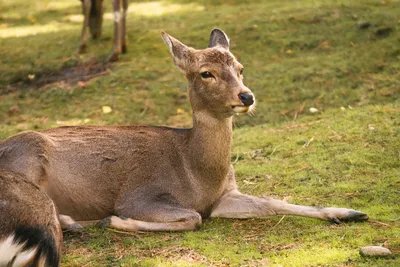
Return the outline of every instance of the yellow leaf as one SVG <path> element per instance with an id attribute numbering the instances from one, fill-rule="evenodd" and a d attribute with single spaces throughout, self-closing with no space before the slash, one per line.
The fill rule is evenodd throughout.
<path id="1" fill-rule="evenodd" d="M 179 108 L 177 110 L 177 114 L 183 114 L 185 111 L 183 109 Z"/>
<path id="2" fill-rule="evenodd" d="M 112 108 L 109 106 L 102 106 L 102 110 L 104 114 L 108 114 L 112 112 Z"/>
<path id="3" fill-rule="evenodd" d="M 30 16 L 27 16 L 27 19 L 33 23 L 37 22 L 36 21 L 36 17 L 35 19 L 32 15 L 28 15 Z"/>
<path id="4" fill-rule="evenodd" d="M 291 50 L 288 50 L 287 49 L 286 54 L 292 54 L 295 53 Z"/>

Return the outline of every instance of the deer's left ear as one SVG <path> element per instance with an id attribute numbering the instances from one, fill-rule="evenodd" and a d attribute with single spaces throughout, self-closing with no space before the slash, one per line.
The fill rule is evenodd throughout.
<path id="1" fill-rule="evenodd" d="M 162 31 L 161 34 L 164 41 L 168 46 L 171 54 L 173 57 L 175 65 L 182 71 L 185 72 L 183 73 L 188 72 L 191 66 L 194 62 L 194 58 L 193 49 L 185 45 L 178 40 L 173 37 Z"/>
<path id="2" fill-rule="evenodd" d="M 229 44 L 230 42 L 228 37 L 222 30 L 218 29 L 214 29 L 211 33 L 209 43 L 209 48 L 217 46 L 220 46 L 228 50 L 229 50 Z"/>

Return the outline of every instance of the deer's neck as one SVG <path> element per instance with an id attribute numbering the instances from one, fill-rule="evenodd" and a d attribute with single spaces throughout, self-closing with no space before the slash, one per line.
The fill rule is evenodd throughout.
<path id="1" fill-rule="evenodd" d="M 216 119 L 204 113 L 198 112 L 199 113 L 194 112 L 193 117 L 193 127 L 189 134 L 188 141 L 189 155 L 192 168 L 196 169 L 198 175 L 205 178 L 208 177 L 211 179 L 216 181 L 225 178 L 229 169 L 230 163 L 230 155 L 232 132 L 232 118 Z"/>

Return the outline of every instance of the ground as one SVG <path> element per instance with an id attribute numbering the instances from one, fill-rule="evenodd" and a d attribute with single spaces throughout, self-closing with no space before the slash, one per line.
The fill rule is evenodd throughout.
<path id="1" fill-rule="evenodd" d="M 232 149 L 232 159 L 241 191 L 249 194 L 273 196 L 295 204 L 348 207 L 365 212 L 371 217 L 369 222 L 336 225 L 312 219 L 288 216 L 246 220 L 207 219 L 199 231 L 184 233 L 130 233 L 93 227 L 80 234 L 65 233 L 62 266 L 400 266 L 400 260 L 400 118 L 400 1 L 357 0 L 251 1 L 198 1 L 176 0 L 154 1 L 131 1 L 128 23 L 128 51 L 116 64 L 105 63 L 112 47 L 112 26 L 111 3 L 105 0 L 106 12 L 102 38 L 88 41 L 88 53 L 77 55 L 81 23 L 80 1 L 47 1 L 0 0 L 0 139 L 25 130 L 43 129 L 63 125 L 95 124 L 100 125 L 164 125 L 190 128 L 191 116 L 184 77 L 174 68 L 168 49 L 161 39 L 159 31 L 164 30 L 194 48 L 206 48 L 211 29 L 218 27 L 224 30 L 231 39 L 231 50 L 245 67 L 245 83 L 255 94 L 258 101 L 255 116 L 235 116 L 234 145 Z M 358 248 L 368 245 L 382 245 L 391 249 L 395 256 L 387 259 L 360 257 Z"/>

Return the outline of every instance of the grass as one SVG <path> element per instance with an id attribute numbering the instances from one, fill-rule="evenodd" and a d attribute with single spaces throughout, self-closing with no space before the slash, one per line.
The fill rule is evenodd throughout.
<path id="1" fill-rule="evenodd" d="M 73 82 L 67 79 L 48 84 L 36 90 L 34 82 L 95 59 L 102 64 L 112 49 L 112 21 L 106 13 L 103 37 L 96 41 L 90 40 L 87 54 L 76 55 L 81 24 L 80 1 L 0 1 L 0 140 L 23 130 L 36 130 L 68 124 L 132 124 L 190 126 L 190 106 L 188 102 L 184 77 L 174 68 L 166 46 L 158 34 L 162 29 L 191 46 L 201 48 L 206 46 L 210 30 L 220 26 L 229 36 L 232 43 L 231 49 L 245 67 L 245 82 L 259 100 L 255 117 L 235 116 L 234 144 L 232 158 L 240 188 L 245 193 L 285 198 L 288 202 L 309 205 L 350 207 L 366 212 L 371 218 L 369 222 L 337 225 L 306 218 L 282 217 L 247 220 L 207 220 L 199 231 L 186 233 L 120 233 L 93 227 L 83 234 L 65 234 L 62 266 L 398 266 L 400 247 L 400 190 L 400 47 L 400 1 L 357 0 L 251 1 L 198 1 L 176 0 L 132 2 L 128 23 L 129 51 L 119 62 L 106 66 L 108 74 L 87 81 Z M 393 259 L 360 258 L 358 248 L 367 245 L 385 245 L 395 253 Z M 102 106 L 111 106 L 112 113 L 103 113 Z M 311 114 L 310 107 L 318 108 L 319 112 Z M 106 0 L 107 13 L 112 9 Z"/>

